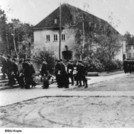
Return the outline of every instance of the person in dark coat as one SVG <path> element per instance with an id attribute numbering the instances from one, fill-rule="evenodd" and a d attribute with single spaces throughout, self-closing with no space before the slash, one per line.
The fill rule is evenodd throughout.
<path id="1" fill-rule="evenodd" d="M 1 70 L 3 74 L 2 79 L 5 79 L 6 78 L 7 70 L 7 60 L 5 56 L 3 54 L 1 57 L 2 69 Z"/>
<path id="2" fill-rule="evenodd" d="M 18 82 L 20 87 L 23 88 L 24 88 L 25 85 L 24 80 L 23 66 L 23 59 L 20 59 L 18 65 Z"/>
<path id="3" fill-rule="evenodd" d="M 55 73 L 57 84 L 57 85 L 60 89 L 62 87 L 61 80 L 62 82 L 61 69 L 60 60 L 56 60 L 55 69 Z"/>
<path id="4" fill-rule="evenodd" d="M 36 83 L 33 78 L 34 78 L 35 72 L 35 70 L 33 64 L 32 64 L 30 59 L 28 59 L 28 63 L 30 68 L 28 69 L 30 69 L 29 74 L 30 72 L 30 85 L 33 87 L 37 86 L 36 85 Z"/>
<path id="5" fill-rule="evenodd" d="M 83 83 L 83 87 L 84 85 L 86 89 L 88 86 L 86 76 L 86 72 L 84 64 L 80 61 L 78 61 L 77 66 L 78 75 L 77 73 L 78 77 L 79 86 L 82 86 L 82 81 Z"/>
<path id="6" fill-rule="evenodd" d="M 13 69 L 12 73 L 13 75 L 12 76 L 15 82 L 15 79 L 18 81 L 18 74 L 19 76 L 18 71 L 18 62 L 17 64 L 15 57 L 12 61 Z M 19 83 L 20 82 L 18 82 L 18 83 Z"/>
<path id="7" fill-rule="evenodd" d="M 61 72 L 61 83 L 62 87 L 69 88 L 69 77 L 68 76 L 66 67 L 62 60 L 60 60 Z"/>
<path id="8" fill-rule="evenodd" d="M 30 89 L 31 73 L 30 72 L 30 64 L 29 66 L 28 61 L 29 60 L 25 59 L 23 65 L 24 79 L 25 83 L 25 87 L 26 89 Z"/>
<path id="9" fill-rule="evenodd" d="M 9 79 L 8 85 L 12 87 L 15 83 L 13 69 L 13 62 L 10 56 L 8 54 L 7 59 L 7 69 L 8 81 Z"/>
<path id="10" fill-rule="evenodd" d="M 42 77 L 43 85 L 42 87 L 45 88 L 49 88 L 49 83 L 50 75 L 49 74 L 47 62 L 44 60 L 42 64 L 41 71 L 40 72 Z"/>
<path id="11" fill-rule="evenodd" d="M 46 61 L 43 61 L 42 64 L 41 71 L 40 71 L 42 78 L 45 74 L 47 77 L 48 73 L 48 66 Z"/>
<path id="12" fill-rule="evenodd" d="M 74 85 L 74 75 L 73 77 L 74 66 L 72 62 L 70 61 L 69 60 L 67 67 L 68 78 L 72 79 L 71 80 L 71 84 Z"/>

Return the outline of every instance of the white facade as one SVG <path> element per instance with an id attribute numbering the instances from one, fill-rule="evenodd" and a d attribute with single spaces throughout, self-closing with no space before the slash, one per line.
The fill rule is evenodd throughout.
<path id="1" fill-rule="evenodd" d="M 126 41 L 121 40 L 123 41 L 120 42 L 121 46 L 121 47 L 118 53 L 115 57 L 115 59 L 117 59 L 121 61 L 123 61 L 123 55 L 126 55 Z"/>
<path id="2" fill-rule="evenodd" d="M 127 45 L 127 58 L 130 59 L 134 59 L 134 45 Z"/>
<path id="3" fill-rule="evenodd" d="M 44 48 L 49 51 L 54 52 L 54 54 L 56 57 L 57 59 L 59 56 L 59 31 L 57 30 L 49 30 L 46 29 L 42 30 L 38 30 L 34 31 L 34 51 L 43 50 L 43 48 Z M 61 52 L 65 50 L 65 46 L 67 45 L 69 49 L 69 50 L 73 51 L 73 55 L 75 54 L 74 50 L 75 52 L 74 46 L 76 45 L 75 42 L 75 30 L 71 29 L 64 29 L 63 31 L 62 29 L 62 34 L 61 38 L 63 36 L 65 37 L 61 39 Z M 126 43 L 123 39 L 120 43 L 121 45 L 120 51 L 118 53 L 115 57 L 115 59 L 117 59 L 121 61 L 123 61 L 123 54 L 127 55 L 126 54 Z M 96 50 L 96 45 L 95 48 Z M 134 54 L 133 55 L 134 57 Z M 74 59 L 74 56 L 73 57 Z"/>
<path id="4" fill-rule="evenodd" d="M 38 50 L 38 49 L 42 50 L 44 48 L 47 50 L 54 52 L 55 55 L 58 59 L 59 51 L 59 31 L 57 30 L 48 30 L 44 29 L 46 30 L 38 30 L 34 31 L 34 50 Z M 67 45 L 70 51 L 71 50 L 72 50 L 75 44 L 75 37 L 74 30 L 70 29 L 64 29 L 63 31 L 62 29 L 61 40 L 61 52 L 65 50 L 65 46 Z"/>

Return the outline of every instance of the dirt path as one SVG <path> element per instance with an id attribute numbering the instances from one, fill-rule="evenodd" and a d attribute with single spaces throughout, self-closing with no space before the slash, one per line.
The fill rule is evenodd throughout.
<path id="1" fill-rule="evenodd" d="M 76 96 L 61 97 L 63 96 L 58 97 L 52 96 L 54 97 L 45 97 L 28 100 L 7 106 L 0 107 L 0 127 L 20 127 L 34 128 L 41 127 L 45 128 L 54 127 L 81 127 L 109 127 L 134 127 L 134 96 L 123 96 L 119 95 L 119 96 Z M 90 91 L 89 93 L 97 91 L 103 91 L 104 94 L 107 91 L 114 91 L 118 94 L 120 90 L 124 92 L 129 91 L 133 92 L 134 88 L 134 74 L 124 78 L 118 79 L 113 80 L 97 84 L 98 85 L 93 85 L 87 89 L 77 88 L 71 89 L 81 93 L 81 90 L 84 90 L 84 92 Z"/>

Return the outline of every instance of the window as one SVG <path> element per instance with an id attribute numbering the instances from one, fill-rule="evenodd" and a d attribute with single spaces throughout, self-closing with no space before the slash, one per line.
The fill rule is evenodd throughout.
<path id="1" fill-rule="evenodd" d="M 128 53 L 128 58 L 131 58 L 131 53 Z"/>
<path id="2" fill-rule="evenodd" d="M 49 42 L 50 42 L 50 35 L 46 35 L 46 41 Z"/>
<path id="3" fill-rule="evenodd" d="M 58 39 L 58 37 L 55 33 L 54 37 L 54 41 L 57 41 Z"/>
<path id="4" fill-rule="evenodd" d="M 126 49 L 131 50 L 131 46 L 130 45 L 126 47 L 128 48 Z"/>
<path id="5" fill-rule="evenodd" d="M 58 20 L 57 22 L 57 19 L 54 19 L 54 24 L 57 24 Z"/>
<path id="6" fill-rule="evenodd" d="M 62 40 L 65 41 L 65 34 L 62 34 Z"/>

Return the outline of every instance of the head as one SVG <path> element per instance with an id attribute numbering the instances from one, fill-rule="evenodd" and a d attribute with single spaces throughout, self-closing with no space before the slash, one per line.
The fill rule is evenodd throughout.
<path id="1" fill-rule="evenodd" d="M 44 64 L 48 64 L 47 63 L 44 59 L 42 63 Z"/>

